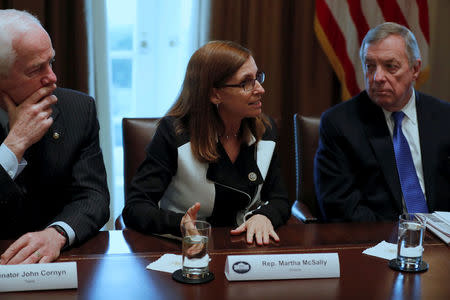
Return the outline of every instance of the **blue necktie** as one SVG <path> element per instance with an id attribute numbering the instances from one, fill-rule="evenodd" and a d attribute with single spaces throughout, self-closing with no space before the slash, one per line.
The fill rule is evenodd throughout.
<path id="1" fill-rule="evenodd" d="M 392 113 L 392 116 L 395 122 L 393 136 L 393 143 L 398 172 L 400 179 L 401 187 L 406 206 L 408 213 L 427 213 L 428 211 L 424 195 L 420 186 L 417 174 L 414 165 L 408 142 L 403 134 L 401 125 L 404 117 L 404 112 L 400 111 Z"/>

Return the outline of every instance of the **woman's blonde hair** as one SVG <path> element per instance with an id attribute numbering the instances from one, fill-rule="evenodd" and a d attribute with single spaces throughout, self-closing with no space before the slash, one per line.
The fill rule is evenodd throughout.
<path id="1" fill-rule="evenodd" d="M 217 146 L 217 138 L 224 132 L 224 124 L 220 117 L 216 106 L 209 100 L 214 87 L 219 87 L 235 74 L 240 67 L 252 56 L 250 50 L 236 43 L 229 41 L 212 41 L 199 48 L 192 56 L 188 64 L 181 92 L 177 100 L 166 115 L 176 117 L 176 127 L 177 135 L 189 130 L 192 151 L 195 157 L 202 162 L 215 162 L 219 157 Z M 255 118 L 246 118 L 242 122 L 240 131 L 244 140 L 248 140 L 250 133 L 254 135 L 257 141 L 261 139 L 266 127 L 271 125 L 268 120 L 263 114 Z"/>

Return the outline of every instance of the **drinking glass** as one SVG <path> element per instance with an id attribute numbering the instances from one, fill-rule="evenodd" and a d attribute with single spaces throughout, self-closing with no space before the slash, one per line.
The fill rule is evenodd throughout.
<path id="1" fill-rule="evenodd" d="M 181 225 L 182 237 L 182 276 L 188 279 L 201 279 L 207 277 L 209 274 L 209 266 L 208 243 L 211 231 L 211 226 L 208 222 L 196 220 L 197 221 L 190 221 L 186 222 Z"/>
<path id="2" fill-rule="evenodd" d="M 399 216 L 397 252 L 397 257 L 396 261 L 399 270 L 406 271 L 416 271 L 421 270 L 424 266 L 424 262 L 422 261 L 423 249 L 423 242 L 426 225 L 426 217 L 420 214 L 410 214 L 406 213 Z"/>

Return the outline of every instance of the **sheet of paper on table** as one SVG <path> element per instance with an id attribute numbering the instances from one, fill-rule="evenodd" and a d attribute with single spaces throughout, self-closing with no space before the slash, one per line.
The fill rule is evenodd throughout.
<path id="1" fill-rule="evenodd" d="M 438 211 L 431 214 L 423 214 L 427 219 L 427 223 L 426 225 L 428 229 L 436 235 L 448 245 L 450 245 L 450 212 Z"/>

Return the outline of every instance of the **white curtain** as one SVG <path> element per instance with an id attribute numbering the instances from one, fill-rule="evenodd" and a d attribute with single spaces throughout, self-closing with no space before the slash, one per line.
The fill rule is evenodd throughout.
<path id="1" fill-rule="evenodd" d="M 115 169 L 117 173 L 117 168 L 114 168 L 113 139 L 114 130 L 111 112 L 112 110 L 110 96 L 112 77 L 110 66 L 110 57 L 107 35 L 108 31 L 107 16 L 107 0 L 85 0 L 88 36 L 89 66 L 89 93 L 96 99 L 100 129 L 100 142 L 103 152 L 108 178 L 108 184 L 111 197 L 110 213 L 111 217 L 104 229 L 109 230 L 114 229 L 114 222 L 116 217 L 120 214 L 123 207 L 123 193 L 122 189 L 113 187 L 116 182 L 115 177 L 120 174 L 114 174 Z M 194 11 L 193 18 L 196 18 L 198 29 L 191 36 L 193 44 L 196 44 L 196 48 L 207 42 L 209 33 L 210 0 L 196 0 L 194 3 Z M 164 5 L 166 0 L 137 0 L 140 1 L 154 1 L 155 7 Z M 151 13 L 157 14 L 157 11 L 150 11 L 148 17 L 151 18 Z M 156 72 L 159 70 L 151 70 L 148 72 Z M 125 0 L 122 5 L 127 5 Z"/>
<path id="2" fill-rule="evenodd" d="M 85 0 L 87 24 L 89 75 L 89 94 L 96 99 L 97 110 L 100 127 L 100 143 L 104 158 L 106 170 L 108 177 L 108 184 L 112 204 L 115 198 L 113 186 L 112 151 L 111 132 L 111 120 L 109 96 L 109 77 L 110 75 L 108 59 L 107 31 L 106 14 L 106 5 L 105 0 Z M 106 231 L 114 229 L 114 219 L 115 213 L 113 209 L 114 205 L 110 205 L 110 220 L 105 226 Z"/>

